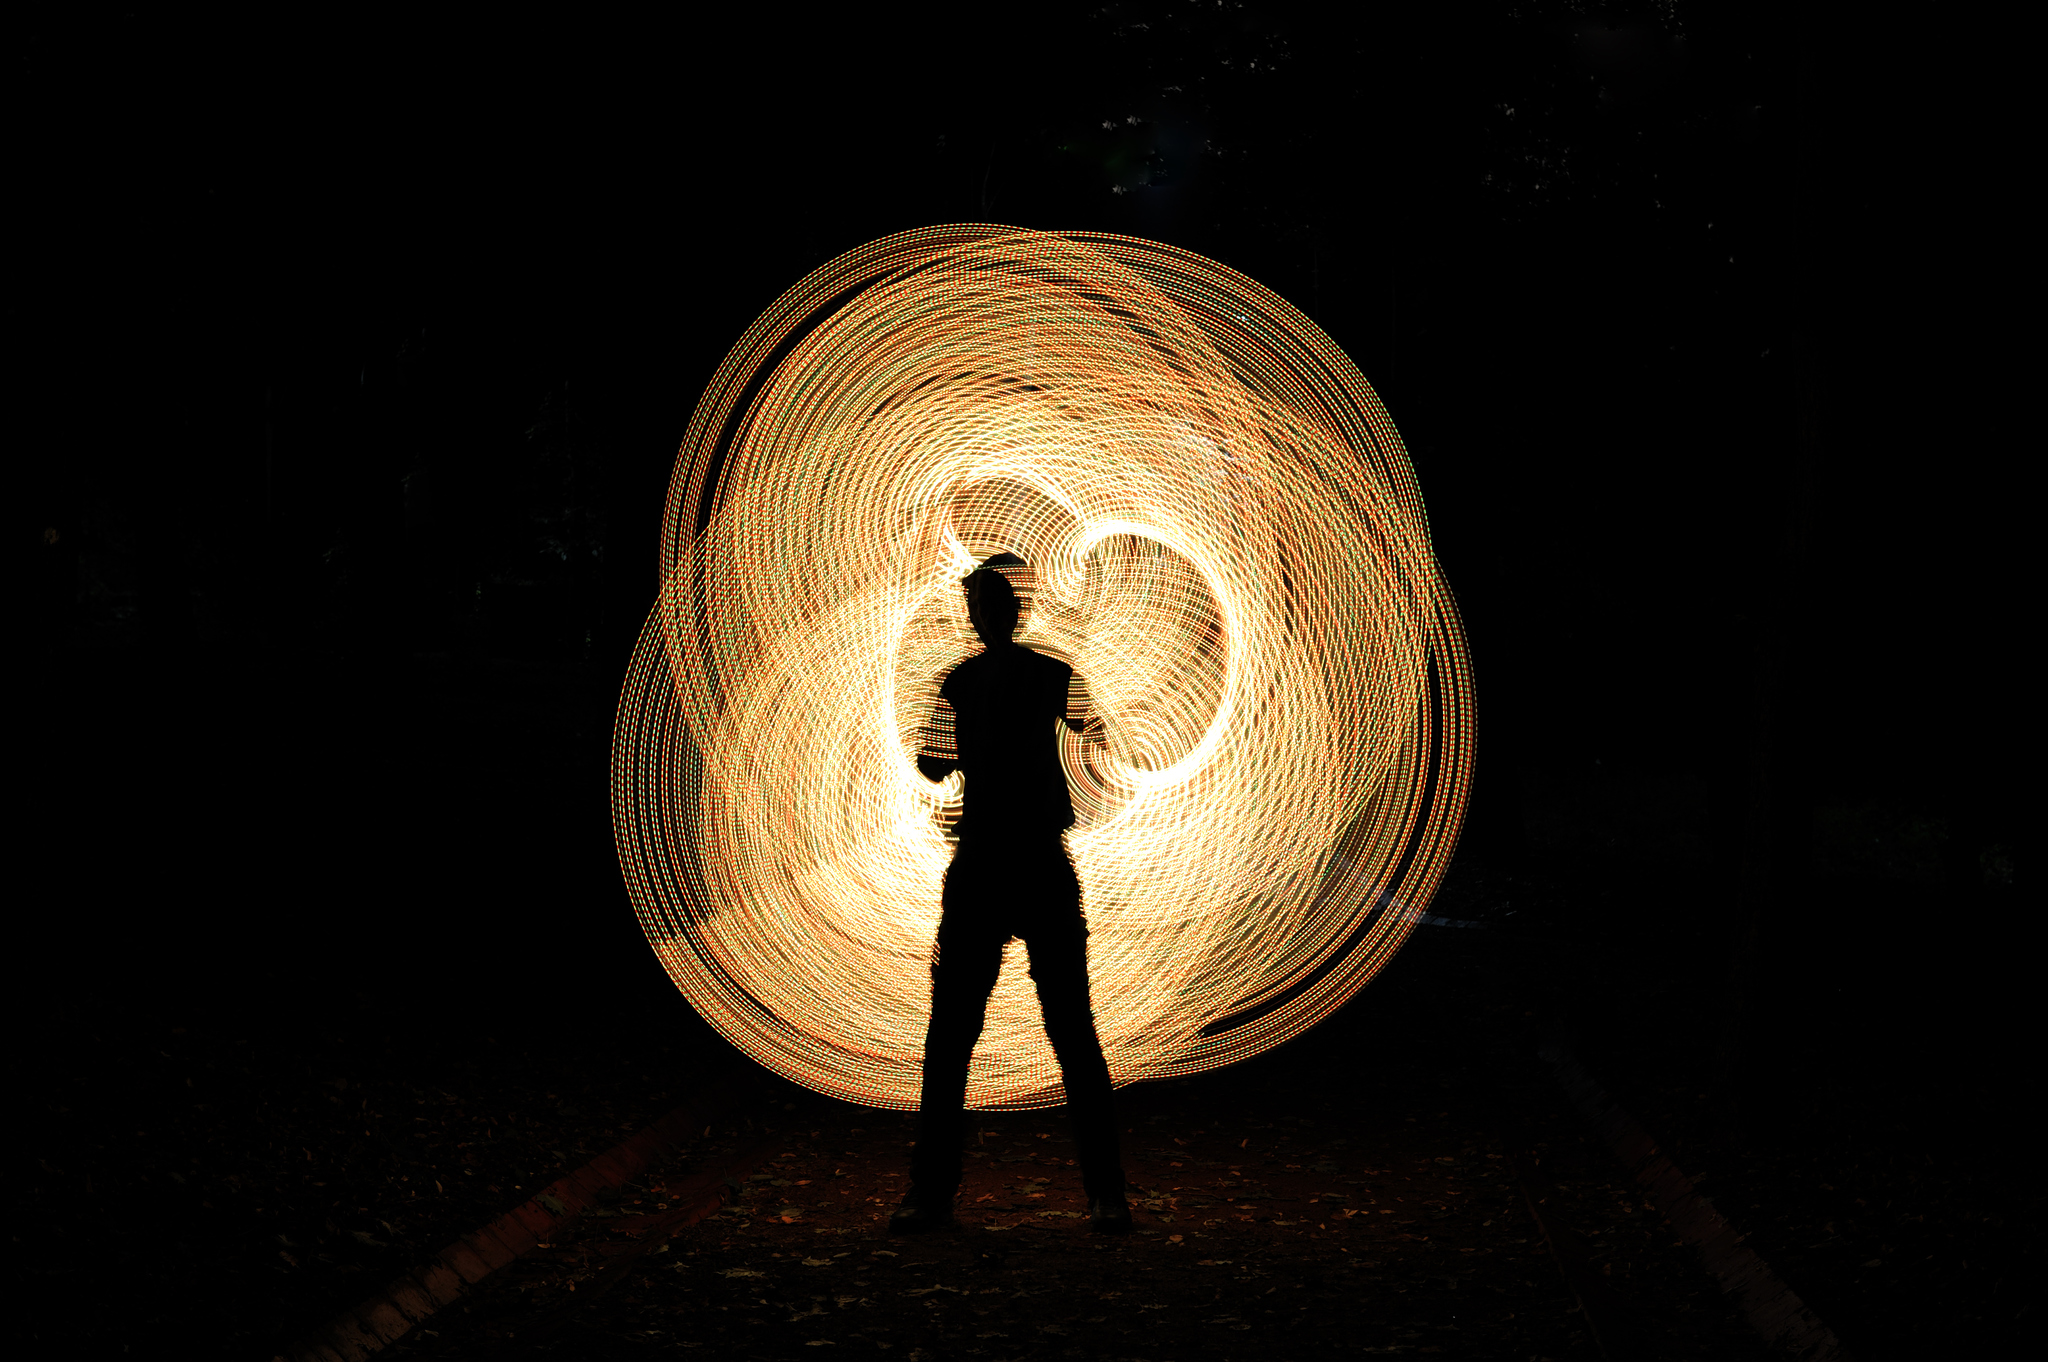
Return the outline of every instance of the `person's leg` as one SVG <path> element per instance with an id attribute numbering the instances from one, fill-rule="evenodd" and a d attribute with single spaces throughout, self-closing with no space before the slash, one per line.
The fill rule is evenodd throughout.
<path id="1" fill-rule="evenodd" d="M 1081 910 L 1079 884 L 1063 847 L 1045 862 L 1040 885 L 1046 911 L 1036 916 L 1026 937 L 1032 978 L 1038 993 L 1048 1035 L 1061 1067 L 1084 1185 L 1089 1201 L 1121 1206 L 1125 1194 L 1113 1105 L 1113 1088 L 1093 1018 L 1086 957 L 1087 928 Z"/>
<path id="2" fill-rule="evenodd" d="M 964 1099 L 971 1056 L 984 1024 L 987 1003 L 999 973 L 1006 934 L 987 926 L 989 915 L 977 912 L 974 866 L 957 863 L 948 870 L 943 896 L 942 920 L 932 954 L 933 1000 L 926 1038 L 916 1144 L 913 1151 L 911 1201 L 936 1210 L 950 1204 L 961 1178 Z"/>

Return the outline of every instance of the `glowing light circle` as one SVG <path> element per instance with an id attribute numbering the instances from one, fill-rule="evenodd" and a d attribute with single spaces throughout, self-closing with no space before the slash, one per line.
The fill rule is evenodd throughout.
<path id="1" fill-rule="evenodd" d="M 766 1066 L 817 1091 L 882 1108 L 914 1109 L 929 1000 L 929 965 L 961 776 L 933 786 L 914 767 L 919 735 L 947 669 L 976 650 L 958 581 L 981 558 L 1009 550 L 1036 572 L 1022 641 L 1074 664 L 1109 724 L 1103 747 L 1061 738 L 1079 817 L 1068 839 L 1085 892 L 1097 1024 L 1117 1083 L 1187 1074 L 1247 1057 L 1300 1033 L 1359 991 L 1400 946 L 1435 889 L 1463 818 L 1473 757 L 1469 658 L 1404 446 L 1377 397 L 1343 352 L 1298 310 L 1251 280 L 1190 252 L 1126 237 L 967 225 L 896 234 L 823 265 L 778 299 L 728 354 L 691 418 L 668 493 L 660 597 L 643 630 L 620 701 L 612 769 L 615 831 L 628 890 L 653 948 L 682 993 L 725 1036 Z M 970 1077 L 970 1106 L 1026 1110 L 1064 1100 L 1018 943 L 1011 943 Z"/>

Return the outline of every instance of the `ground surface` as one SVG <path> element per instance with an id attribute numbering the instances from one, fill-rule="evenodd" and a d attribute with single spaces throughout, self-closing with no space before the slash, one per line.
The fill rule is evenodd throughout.
<path id="1" fill-rule="evenodd" d="M 970 1156 L 957 1231 L 922 1239 L 889 1238 L 883 1220 L 902 1195 L 910 1120 L 800 1096 L 764 1104 L 757 1133 L 733 1127 L 641 1180 L 615 1209 L 586 1218 L 401 1351 L 422 1356 L 647 1355 L 681 1346 L 737 1357 L 817 1356 L 823 1347 L 909 1356 L 1215 1358 L 1421 1352 L 1476 1357 L 1595 1356 L 1522 1191 L 1511 1156 L 1530 1145 L 1548 1217 L 1589 1239 L 1598 1267 L 1654 1321 L 1654 1356 L 1750 1358 L 1761 1350 L 1671 1235 L 1527 1067 L 1505 1112 L 1493 1055 L 1457 1053 L 1470 1037 L 1463 1026 L 1403 1043 L 1380 1033 L 1386 1013 L 1362 1007 L 1298 1046 L 1232 1073 L 1128 1092 L 1124 1104 L 1126 1156 L 1140 1228 L 1121 1242 L 1092 1237 L 1060 1113 L 984 1114 Z M 635 1216 L 664 1208 L 666 1187 L 760 1135 L 768 1165 L 721 1214 L 638 1259 L 620 1280 L 604 1269 L 610 1251 L 628 1246 Z M 1387 990 L 1389 1002 L 1443 1011 L 1501 1006 L 1475 994 L 1496 944 L 1431 938 L 1417 945 L 1437 966 Z"/>

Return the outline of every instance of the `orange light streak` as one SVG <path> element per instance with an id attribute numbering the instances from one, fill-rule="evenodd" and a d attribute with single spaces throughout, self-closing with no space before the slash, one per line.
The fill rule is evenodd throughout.
<path id="1" fill-rule="evenodd" d="M 913 760 L 944 673 L 976 649 L 958 579 L 999 550 L 1025 558 L 1035 577 L 1020 640 L 1074 665 L 1108 727 L 1100 743 L 1061 736 L 1079 820 L 1068 838 L 1085 893 L 1097 1025 L 1117 1083 L 1182 1075 L 1243 1059 L 1300 1033 L 1357 993 L 1397 950 L 1433 894 L 1460 827 L 1473 761 L 1469 657 L 1404 446 L 1375 393 L 1337 345 L 1279 296 L 1212 260 L 1134 238 L 969 225 L 900 233 L 825 264 L 779 298 L 728 354 L 693 414 L 668 492 L 661 595 L 643 630 L 620 701 L 612 767 L 615 832 L 628 889 L 652 946 L 682 993 L 725 1036 L 768 1067 L 815 1090 L 881 1108 L 914 1109 L 929 1000 L 929 961 L 962 776 L 926 782 Z M 1017 942 L 1011 943 L 970 1076 L 971 1107 L 1029 1109 L 1064 1100 Z"/>

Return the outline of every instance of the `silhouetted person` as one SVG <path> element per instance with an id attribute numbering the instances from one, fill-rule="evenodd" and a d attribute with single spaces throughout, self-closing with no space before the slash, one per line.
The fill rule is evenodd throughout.
<path id="1" fill-rule="evenodd" d="M 949 1225 L 961 1175 L 964 1100 L 970 1060 L 1009 939 L 1024 939 L 1049 1038 L 1060 1063 L 1093 1231 L 1123 1234 L 1131 1226 L 1112 1107 L 1112 1087 L 1091 1011 L 1080 884 L 1063 838 L 1075 815 L 1057 747 L 1059 722 L 1078 732 L 1096 729 L 1071 667 L 1014 642 L 1021 609 L 1013 585 L 996 567 L 1025 565 L 1007 554 L 991 558 L 965 580 L 970 617 L 985 648 L 947 675 L 917 762 L 924 775 L 938 781 L 957 767 L 965 776 L 964 811 L 954 830 L 958 845 L 942 891 L 942 916 L 932 957 L 933 991 L 910 1193 L 890 1219 L 891 1232 L 912 1233 Z"/>

